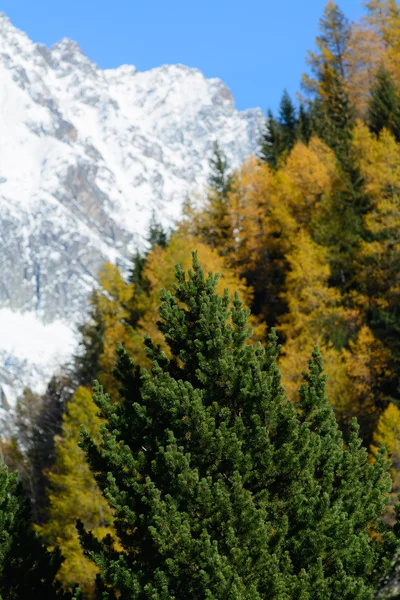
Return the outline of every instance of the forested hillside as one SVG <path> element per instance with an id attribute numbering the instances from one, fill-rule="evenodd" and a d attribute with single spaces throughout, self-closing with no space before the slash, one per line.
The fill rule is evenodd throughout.
<path id="1" fill-rule="evenodd" d="M 400 598 L 395 572 L 400 544 L 396 508 L 400 482 L 400 10 L 396 0 L 372 0 L 365 4 L 365 19 L 351 24 L 338 6 L 330 0 L 321 19 L 318 36 L 296 99 L 283 92 L 278 114 L 268 111 L 259 153 L 234 170 L 216 142 L 206 198 L 188 197 L 182 218 L 167 232 L 153 215 L 146 252 L 133 255 L 129 277 L 108 261 L 99 273 L 100 286 L 91 294 L 89 319 L 80 327 L 80 350 L 61 375 L 52 379 L 43 397 L 27 389 L 18 402 L 15 432 L 2 440 L 2 456 L 9 467 L 18 471 L 25 493 L 30 497 L 37 542 L 52 565 L 58 560 L 58 546 L 64 558 L 56 577 L 55 594 L 85 598 L 159 600 L 174 598 L 306 600 Z M 0 472 L 0 524 L 3 486 L 15 484 Z M 31 597 L 5 594 L 3 599 Z M 3 568 L 0 538 L 0 576 Z"/>

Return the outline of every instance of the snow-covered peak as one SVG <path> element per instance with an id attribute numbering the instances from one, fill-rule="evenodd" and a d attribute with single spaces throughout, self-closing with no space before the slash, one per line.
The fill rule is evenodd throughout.
<path id="1" fill-rule="evenodd" d="M 25 314 L 33 315 L 36 324 L 68 323 L 70 330 L 87 309 L 87 296 L 96 283 L 97 273 L 106 259 L 127 268 L 132 252 L 143 240 L 153 210 L 164 225 L 169 226 L 180 216 L 182 204 L 187 194 L 200 193 L 206 181 L 213 142 L 217 140 L 235 168 L 257 148 L 264 119 L 260 108 L 237 112 L 230 90 L 218 79 L 208 79 L 197 69 L 181 65 L 165 65 L 143 72 L 130 65 L 103 70 L 87 57 L 75 41 L 63 39 L 51 48 L 33 42 L 3 15 L 0 19 L 0 308 L 20 315 L 21 331 L 39 332 L 39 326 L 25 328 Z M 33 351 L 31 361 L 26 355 L 27 340 L 19 342 L 4 338 L 0 348 L 0 378 L 12 364 L 18 372 L 30 369 L 30 379 L 44 370 L 44 353 L 39 363 Z M 46 329 L 46 343 L 50 343 L 52 329 Z M 1 356 L 7 357 L 7 365 L 1 363 Z"/>
<path id="2" fill-rule="evenodd" d="M 50 48 L 50 52 L 53 64 L 52 63 L 53 69 L 60 71 L 59 73 L 68 74 L 78 70 L 87 75 L 92 76 L 96 76 L 98 71 L 97 65 L 86 56 L 76 42 L 67 38 L 63 38 Z"/>
<path id="3" fill-rule="evenodd" d="M 15 27 L 5 13 L 0 13 L 0 54 L 6 54 L 11 52 L 16 54 L 29 52 L 32 48 L 34 44 L 33 43 L 24 32 Z"/>

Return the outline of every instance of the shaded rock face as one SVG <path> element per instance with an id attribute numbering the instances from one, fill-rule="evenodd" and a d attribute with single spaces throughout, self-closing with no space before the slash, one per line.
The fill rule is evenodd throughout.
<path id="1" fill-rule="evenodd" d="M 33 311 L 44 324 L 66 319 L 71 325 L 86 312 L 88 294 L 95 284 L 98 271 L 106 259 L 127 267 L 134 248 L 142 245 L 152 210 L 166 227 L 180 216 L 182 203 L 187 194 L 202 191 L 207 178 L 208 163 L 216 139 L 235 167 L 257 149 L 264 121 L 260 109 L 237 112 L 230 90 L 219 79 L 206 79 L 198 70 L 179 65 L 167 65 L 142 73 L 128 65 L 103 71 L 86 56 L 75 42 L 65 39 L 50 48 L 31 42 L 27 36 L 12 25 L 5 15 L 0 15 L 0 310 L 6 308 L 16 312 Z M 0 352 L 7 352 L 7 342 L 0 343 Z"/>

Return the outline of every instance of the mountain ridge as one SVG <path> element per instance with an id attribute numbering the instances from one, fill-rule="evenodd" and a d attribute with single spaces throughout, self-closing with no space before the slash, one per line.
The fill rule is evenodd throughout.
<path id="1" fill-rule="evenodd" d="M 199 70 L 181 65 L 165 65 L 141 72 L 132 65 L 122 65 L 114 69 L 102 69 L 85 55 L 77 43 L 65 37 L 50 47 L 32 42 L 25 33 L 17 29 L 4 14 L 0 17 L 0 329 L 10 315 L 29 313 L 42 324 L 65 323 L 70 327 L 86 312 L 88 295 L 95 284 L 98 271 L 106 259 L 126 268 L 135 248 L 142 247 L 152 211 L 163 225 L 170 226 L 180 215 L 183 201 L 188 194 L 201 194 L 207 179 L 209 159 L 215 139 L 226 153 L 233 167 L 239 166 L 246 156 L 256 151 L 265 119 L 260 109 L 236 110 L 231 92 L 221 80 L 206 78 Z M 0 374 L 5 367 L 5 355 L 18 365 L 19 343 L 0 338 Z M 43 378 L 26 357 L 22 368 L 30 385 L 36 377 Z"/>

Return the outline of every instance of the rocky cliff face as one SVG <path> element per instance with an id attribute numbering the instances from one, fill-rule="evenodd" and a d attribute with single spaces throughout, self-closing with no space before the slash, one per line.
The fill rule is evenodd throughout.
<path id="1" fill-rule="evenodd" d="M 53 339 L 55 351 L 72 344 L 72 325 L 86 309 L 87 295 L 95 284 L 97 272 L 106 259 L 125 264 L 135 247 L 142 243 L 152 211 L 156 211 L 159 220 L 168 226 L 179 216 L 182 203 L 187 194 L 200 190 L 206 181 L 208 162 L 214 140 L 218 141 L 234 166 L 257 149 L 264 116 L 259 109 L 237 112 L 230 90 L 219 79 L 206 79 L 198 70 L 179 65 L 168 65 L 145 72 L 138 72 L 135 67 L 126 65 L 110 70 L 102 70 L 85 56 L 75 42 L 65 39 L 50 48 L 31 42 L 27 36 L 12 25 L 5 15 L 0 15 L 0 373 L 7 372 L 8 379 L 33 383 L 39 373 L 47 372 L 48 356 L 42 360 L 26 351 L 26 339 L 34 329 L 38 338 L 53 340 L 49 327 L 59 326 L 59 340 Z M 17 322 L 15 334 L 10 331 L 10 321 Z M 36 320 L 33 327 L 26 327 L 27 318 Z"/>

